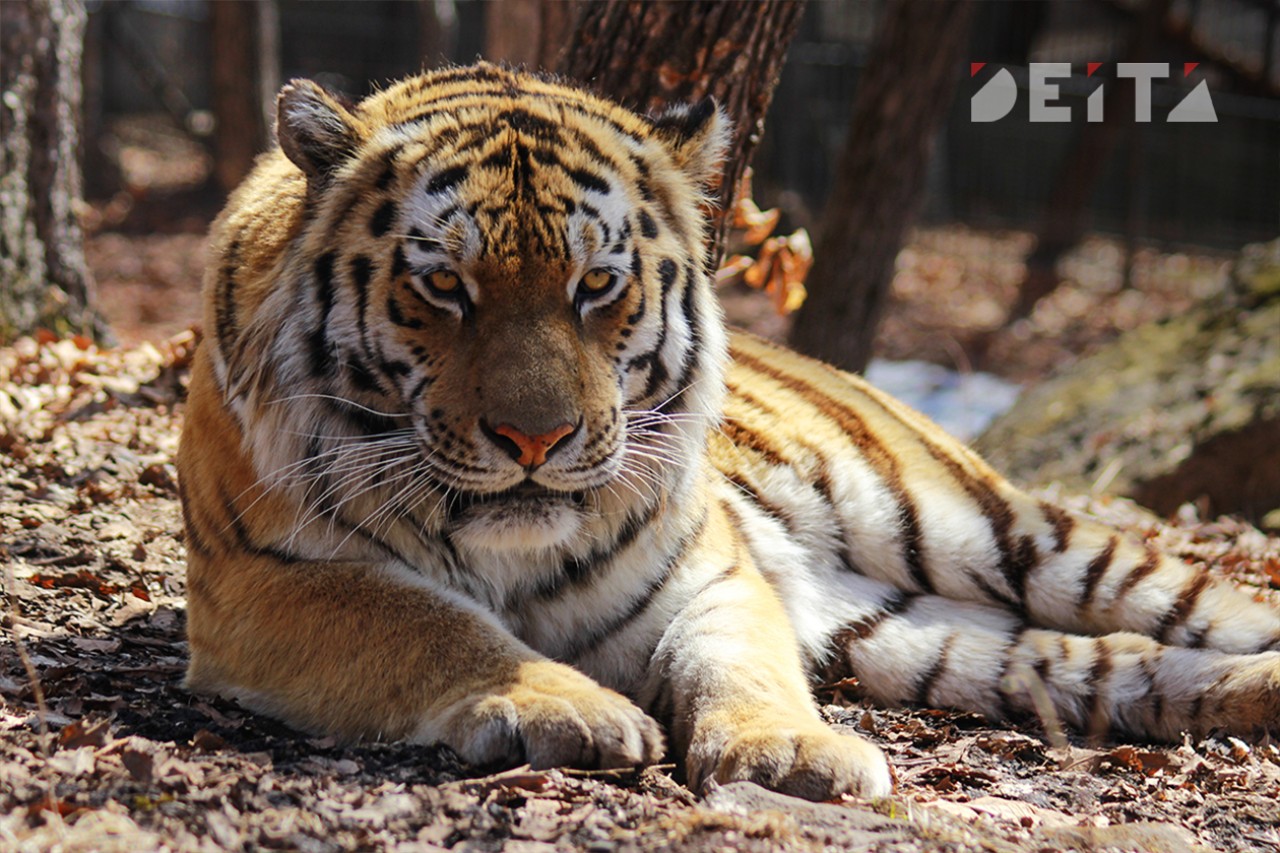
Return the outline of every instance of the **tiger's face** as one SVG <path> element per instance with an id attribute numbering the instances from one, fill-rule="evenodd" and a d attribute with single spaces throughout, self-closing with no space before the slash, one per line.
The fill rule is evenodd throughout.
<path id="1" fill-rule="evenodd" d="M 709 104 L 649 121 L 573 90 L 492 66 L 478 66 L 451 83 L 448 72 L 405 82 L 349 109 L 312 84 L 296 81 L 281 95 L 279 135 L 284 152 L 307 176 L 304 256 L 320 259 L 302 271 L 295 334 L 324 371 L 307 370 L 305 383 L 355 409 L 344 441 L 388 433 L 413 437 L 413 451 L 402 460 L 432 485 L 428 523 L 477 548 L 539 550 L 568 544 L 591 522 L 672 488 L 667 468 L 680 466 L 683 441 L 700 440 L 699 430 L 718 408 L 720 331 L 704 270 L 703 184 L 716 168 L 726 132 L 724 118 Z"/>

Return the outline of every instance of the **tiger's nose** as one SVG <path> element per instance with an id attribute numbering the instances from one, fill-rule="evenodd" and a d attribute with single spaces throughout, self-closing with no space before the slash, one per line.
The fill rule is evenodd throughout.
<path id="1" fill-rule="evenodd" d="M 536 435 L 528 435 L 517 427 L 508 423 L 503 423 L 491 428 L 486 422 L 481 421 L 481 428 L 488 438 L 507 453 L 520 465 L 526 468 L 535 468 L 544 464 L 551 453 L 563 444 L 563 440 L 575 433 L 579 425 L 564 423 L 547 432 Z"/>

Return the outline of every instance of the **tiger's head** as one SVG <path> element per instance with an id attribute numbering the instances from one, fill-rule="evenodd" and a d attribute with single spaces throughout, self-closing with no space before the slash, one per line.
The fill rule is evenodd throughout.
<path id="1" fill-rule="evenodd" d="M 293 171 L 292 220 L 283 250 L 264 272 L 261 296 L 230 298 L 241 314 L 226 335 L 214 300 L 224 386 L 246 428 L 260 473 L 347 508 L 350 521 L 399 514 L 472 550 L 535 550 L 564 548 L 686 488 L 700 464 L 704 431 L 719 412 L 724 335 L 706 272 L 706 187 L 720 169 L 728 122 L 710 101 L 650 119 L 551 80 L 489 64 L 414 77 L 350 106 L 310 81 L 293 81 L 279 96 L 277 132 L 283 156 L 258 168 Z"/>

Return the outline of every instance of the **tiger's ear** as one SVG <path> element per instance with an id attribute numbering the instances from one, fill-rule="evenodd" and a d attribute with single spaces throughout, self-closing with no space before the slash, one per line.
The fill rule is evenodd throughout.
<path id="1" fill-rule="evenodd" d="M 656 136 L 663 141 L 677 164 L 696 185 L 705 190 L 711 188 L 721 176 L 721 169 L 731 136 L 732 122 L 712 98 L 707 97 L 692 105 L 680 105 L 669 108 L 651 121 Z"/>
<path id="2" fill-rule="evenodd" d="M 277 100 L 277 137 L 285 155 L 307 175 L 309 182 L 324 183 L 338 168 L 355 154 L 361 142 L 368 134 L 368 129 L 351 111 L 342 99 L 310 80 L 295 79 L 282 88 Z"/>

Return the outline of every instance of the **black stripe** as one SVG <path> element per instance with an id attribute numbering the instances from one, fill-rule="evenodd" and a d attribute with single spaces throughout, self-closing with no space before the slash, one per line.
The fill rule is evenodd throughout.
<path id="1" fill-rule="evenodd" d="M 345 361 L 345 368 L 352 385 L 358 390 L 370 393 L 379 393 L 383 391 L 375 376 L 357 353 L 348 351 Z"/>
<path id="2" fill-rule="evenodd" d="M 853 557 L 853 544 L 834 497 L 828 459 L 819 454 L 815 457 L 819 462 L 818 470 L 812 482 L 812 486 L 829 510 L 827 514 L 836 527 L 837 540 L 841 545 L 834 555 L 841 570 L 857 574 L 863 574 Z"/>
<path id="3" fill-rule="evenodd" d="M 1205 648 L 1208 633 L 1215 627 L 1211 620 L 1204 625 L 1198 627 L 1191 631 L 1183 647 L 1193 649 Z M 1269 649 L 1270 645 L 1264 644 L 1256 651 L 1265 651 Z M 1277 633 L 1277 640 L 1280 640 L 1280 633 Z"/>
<path id="4" fill-rule="evenodd" d="M 614 559 L 634 542 L 641 532 L 647 528 L 658 513 L 657 503 L 645 506 L 640 512 L 630 515 L 612 541 L 582 557 L 572 556 L 565 559 L 558 574 L 535 587 L 529 594 L 536 598 L 547 599 L 555 598 L 567 588 L 581 585 L 599 575 L 601 567 Z"/>
<path id="5" fill-rule="evenodd" d="M 397 359 L 385 359 L 378 362 L 378 366 L 384 374 L 393 379 L 401 378 L 408 375 L 412 372 L 412 367 L 405 362 Z"/>
<path id="6" fill-rule="evenodd" d="M 372 274 L 372 262 L 367 256 L 361 255 L 357 255 L 351 259 L 351 267 L 352 279 L 354 283 L 359 290 L 364 291 L 368 287 Z M 361 319 L 363 322 L 363 313 L 361 313 Z"/>
<path id="7" fill-rule="evenodd" d="M 922 434 L 917 433 L 917 438 L 931 456 L 945 468 L 977 505 L 982 514 L 987 520 L 1000 555 L 998 568 L 1016 599 L 1013 603 L 1020 611 L 1024 606 L 1027 574 L 1038 564 L 1038 554 L 1030 537 L 1024 537 L 1015 543 L 1012 533 L 1016 515 L 1011 505 L 998 495 L 994 486 L 988 479 L 966 470 L 960 462 Z M 892 412 L 881 406 L 887 415 L 894 416 Z"/>
<path id="8" fill-rule="evenodd" d="M 463 181 L 467 176 L 468 168 L 462 164 L 445 169 L 429 180 L 425 187 L 425 192 L 429 194 L 440 194 L 451 189 Z"/>
<path id="9" fill-rule="evenodd" d="M 970 574 L 970 579 L 979 590 L 991 601 L 999 603 L 1021 616 L 1025 616 L 1025 609 L 1020 599 L 1014 597 L 999 590 L 984 578 Z"/>
<path id="10" fill-rule="evenodd" d="M 380 191 L 384 191 L 390 186 L 396 175 L 395 162 L 395 158 L 401 149 L 397 148 L 385 154 L 385 165 L 383 170 L 375 181 L 374 188 Z"/>
<path id="11" fill-rule="evenodd" d="M 196 510 L 190 499 L 183 480 L 179 479 L 178 488 L 181 512 L 184 523 L 185 541 L 188 551 L 205 556 L 212 554 L 211 550 L 199 533 L 195 518 Z"/>
<path id="12" fill-rule="evenodd" d="M 219 345 L 225 356 L 229 356 L 233 349 L 237 330 L 236 293 L 236 274 L 239 270 L 241 245 L 238 238 L 230 243 L 225 253 L 216 292 L 215 311 L 216 334 Z"/>
<path id="13" fill-rule="evenodd" d="M 1026 599 L 1026 588 L 1027 578 L 1030 572 L 1039 562 L 1039 555 L 1033 537 L 1029 535 L 1023 535 L 1015 539 L 1008 564 L 1009 568 L 1005 573 L 1006 580 L 1012 589 L 1018 606 L 1022 606 Z"/>
<path id="14" fill-rule="evenodd" d="M 1117 601 L 1124 597 L 1143 580 L 1154 572 L 1158 568 L 1161 556 L 1159 551 L 1152 543 L 1144 543 L 1144 560 L 1128 572 L 1118 587 L 1115 597 Z"/>
<path id="15" fill-rule="evenodd" d="M 609 184 L 604 178 L 585 169 L 577 169 L 565 168 L 565 173 L 572 181 L 585 190 L 597 192 L 603 194 L 608 194 L 610 190 Z"/>
<path id="16" fill-rule="evenodd" d="M 1039 505 L 1042 515 L 1051 526 L 1053 530 L 1055 553 L 1064 553 L 1070 545 L 1070 535 L 1075 525 L 1075 520 L 1068 512 L 1054 505 L 1042 501 Z"/>
<path id="17" fill-rule="evenodd" d="M 1087 609 L 1094 597 L 1098 585 L 1113 561 L 1116 549 L 1119 543 L 1119 536 L 1112 535 L 1103 549 L 1087 566 L 1079 602 L 1080 609 Z"/>
<path id="18" fill-rule="evenodd" d="M 675 262 L 668 258 L 664 258 L 658 263 L 657 270 L 661 285 L 664 291 L 670 291 L 676 279 L 678 272 L 677 266 Z"/>
<path id="19" fill-rule="evenodd" d="M 1155 674 L 1150 660 L 1145 655 L 1138 660 L 1147 685 L 1146 697 L 1150 700 L 1152 713 L 1158 728 L 1162 726 L 1165 709 L 1165 698 L 1155 687 Z"/>
<path id="20" fill-rule="evenodd" d="M 419 330 L 424 328 L 424 323 L 415 317 L 407 316 L 402 312 L 394 294 L 388 294 L 385 305 L 388 317 L 394 325 Z M 424 304 L 425 302 L 412 286 L 406 283 L 402 286 L 416 299 Z"/>
<path id="21" fill-rule="evenodd" d="M 701 536 L 706 524 L 707 517 L 705 513 L 694 529 L 677 543 L 676 549 L 669 555 L 662 569 L 631 601 L 629 605 L 608 622 L 583 635 L 579 635 L 561 655 L 559 659 L 571 662 L 577 660 L 581 655 L 621 632 L 640 617 L 670 580 L 673 572 L 688 553 L 690 546 Z"/>
<path id="22" fill-rule="evenodd" d="M 846 625 L 836 634 L 835 641 L 841 644 L 840 649 L 850 644 L 867 640 L 873 635 L 882 623 L 891 618 L 905 613 L 919 594 L 895 589 L 890 591 L 888 596 L 872 613 Z"/>
<path id="23" fill-rule="evenodd" d="M 735 348 L 732 355 L 738 363 L 777 382 L 815 407 L 839 427 L 870 464 L 894 499 L 898 510 L 899 537 L 904 561 L 915 584 L 924 591 L 933 590 L 921 548 L 922 536 L 917 509 L 903 481 L 901 464 L 851 407 L 819 390 L 803 380 L 782 371 L 754 356 Z"/>
<path id="24" fill-rule="evenodd" d="M 582 152 L 586 154 L 595 162 L 606 168 L 606 170 L 614 174 L 621 174 L 623 171 L 618 161 L 598 147 L 591 137 L 577 127 L 567 126 L 566 128 L 572 137 L 572 141 Z"/>
<path id="25" fill-rule="evenodd" d="M 1114 663 L 1110 646 L 1105 639 L 1094 639 L 1095 653 L 1088 680 L 1092 695 L 1088 704 L 1086 724 L 1086 733 L 1093 737 L 1101 736 L 1110 726 L 1111 718 L 1106 709 L 1106 698 L 1107 692 L 1105 683 L 1109 678 L 1114 668 Z"/>
<path id="26" fill-rule="evenodd" d="M 332 251 L 318 257 L 313 266 L 313 271 L 315 282 L 315 298 L 319 306 L 319 315 L 316 325 L 310 334 L 311 368 L 314 375 L 321 376 L 332 371 L 333 354 L 327 338 L 327 323 L 334 299 L 334 284 L 333 277 L 335 256 Z"/>
<path id="27" fill-rule="evenodd" d="M 728 480 L 764 514 L 779 524 L 791 534 L 795 533 L 795 521 L 782 506 L 767 500 L 755 486 L 739 474 L 734 473 L 725 475 Z"/>
<path id="28" fill-rule="evenodd" d="M 659 388 L 669 377 L 669 373 L 661 358 L 661 353 L 666 341 L 669 326 L 666 315 L 669 296 L 677 275 L 677 268 L 674 261 L 665 258 L 658 263 L 658 272 L 662 287 L 660 301 L 660 320 L 658 338 L 650 352 L 634 357 L 627 366 L 632 370 L 647 367 L 649 371 L 649 377 L 640 399 L 650 399 L 656 394 Z M 628 322 L 633 322 L 629 317 Z"/>
<path id="29" fill-rule="evenodd" d="M 361 346 L 365 359 L 374 360 L 375 356 L 368 337 L 367 316 L 369 293 L 369 286 L 373 272 L 372 262 L 366 255 L 357 255 L 351 261 L 350 265 L 351 275 L 356 291 L 358 327 Z M 367 369 L 362 366 L 367 374 Z"/>
<path id="30" fill-rule="evenodd" d="M 276 547 L 258 543 L 251 534 L 236 504 L 236 500 L 220 484 L 218 491 L 223 510 L 229 520 L 228 525 L 232 530 L 239 550 L 252 555 L 266 557 L 287 564 L 305 562 L 302 558 Z"/>
<path id="31" fill-rule="evenodd" d="M 642 209 L 638 213 L 641 233 L 645 238 L 652 239 L 656 238 L 659 233 L 657 226 L 651 215 L 646 210 Z"/>
<path id="32" fill-rule="evenodd" d="M 1168 638 L 1174 629 L 1184 624 L 1194 610 L 1200 596 L 1211 584 L 1211 578 L 1206 571 L 1200 570 L 1193 577 L 1190 582 L 1183 587 L 1174 605 L 1166 614 L 1157 630 L 1153 635 L 1162 643 L 1168 643 Z"/>
<path id="33" fill-rule="evenodd" d="M 684 410 L 685 398 L 693 382 L 694 375 L 698 368 L 703 336 L 701 311 L 695 298 L 698 281 L 696 268 L 691 265 L 686 267 L 686 285 L 681 301 L 681 309 L 689 328 L 690 341 L 685 351 L 679 375 L 675 383 L 676 393 L 662 404 L 661 410 L 672 413 Z"/>
<path id="34" fill-rule="evenodd" d="M 398 209 L 395 202 L 388 200 L 378 207 L 371 218 L 369 224 L 370 233 L 376 238 L 384 236 L 389 230 L 393 221 L 397 215 Z"/>
<path id="35" fill-rule="evenodd" d="M 498 121 L 505 123 L 515 130 L 532 136 L 538 139 L 563 144 L 559 125 L 549 119 L 536 115 L 522 108 L 513 108 L 500 113 L 497 117 Z"/>
<path id="36" fill-rule="evenodd" d="M 415 403 L 419 399 L 426 389 L 432 385 L 437 377 L 424 374 L 414 386 L 406 398 L 409 403 Z"/>
<path id="37" fill-rule="evenodd" d="M 406 272 L 408 268 L 408 263 L 402 246 L 397 245 L 393 251 L 392 256 L 392 261 L 390 267 L 390 274 L 393 282 Z"/>
<path id="38" fill-rule="evenodd" d="M 754 430 L 746 424 L 736 419 L 725 419 L 720 426 L 720 432 L 736 446 L 750 451 L 758 455 L 769 464 L 778 467 L 789 467 L 794 463 L 763 434 Z"/>
<path id="39" fill-rule="evenodd" d="M 949 634 L 943 644 L 936 659 L 928 670 L 922 674 L 916 685 L 914 702 L 919 705 L 929 705 L 929 695 L 939 677 L 944 673 L 947 667 L 950 653 L 955 641 L 955 634 Z"/>

